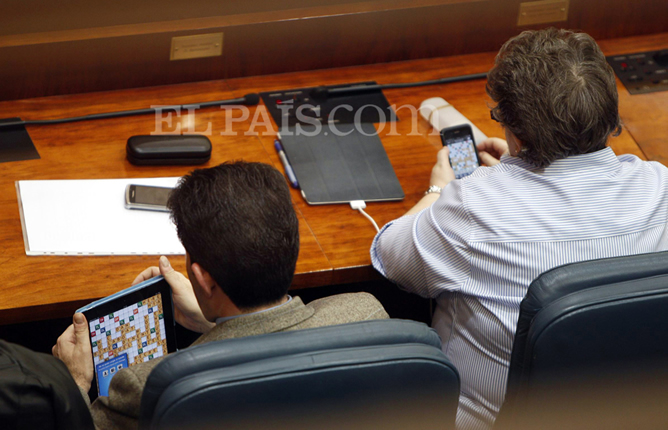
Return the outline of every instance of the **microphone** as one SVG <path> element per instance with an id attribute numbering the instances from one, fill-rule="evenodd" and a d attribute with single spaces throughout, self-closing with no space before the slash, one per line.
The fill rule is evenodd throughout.
<path id="1" fill-rule="evenodd" d="M 356 85 L 345 87 L 334 87 L 320 86 L 313 89 L 310 93 L 311 97 L 317 100 L 324 100 L 330 97 L 352 95 L 367 92 L 388 89 L 406 88 L 450 83 L 478 79 L 485 79 L 488 73 L 479 73 L 452 77 L 419 82 L 409 83 L 385 84 Z"/>
<path id="2" fill-rule="evenodd" d="M 47 120 L 22 120 L 3 122 L 0 119 L 0 128 L 30 125 L 48 125 L 91 120 L 115 118 L 121 117 L 154 113 L 164 110 L 168 110 L 195 109 L 216 106 L 241 105 L 250 106 L 257 105 L 261 99 L 257 93 L 249 93 L 240 98 L 225 100 L 212 101 L 194 104 L 182 105 L 162 106 L 158 108 L 151 108 L 94 114 L 77 117 L 64 118 Z"/>
<path id="3" fill-rule="evenodd" d="M 384 89 L 384 86 L 377 84 L 371 84 L 369 85 L 361 85 L 346 87 L 335 87 L 333 88 L 325 86 L 319 86 L 313 89 L 310 94 L 313 99 L 320 100 L 325 100 L 330 97 L 356 94 Z"/>
<path id="4" fill-rule="evenodd" d="M 249 93 L 240 98 L 233 99 L 220 101 L 214 101 L 201 103 L 197 104 L 187 105 L 183 105 L 180 107 L 184 108 L 188 107 L 201 108 L 213 106 L 234 105 L 243 105 L 250 106 L 257 105 L 260 100 L 260 96 L 256 93 Z"/>
<path id="5" fill-rule="evenodd" d="M 244 95 L 243 100 L 244 98 L 244 103 L 241 103 L 248 106 L 255 105 L 259 104 L 260 98 L 259 94 L 255 93 L 252 93 Z"/>

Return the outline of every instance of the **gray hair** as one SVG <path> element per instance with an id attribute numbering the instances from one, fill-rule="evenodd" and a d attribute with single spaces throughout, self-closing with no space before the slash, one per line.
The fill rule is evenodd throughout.
<path id="1" fill-rule="evenodd" d="M 522 149 L 517 156 L 539 167 L 545 167 L 555 160 L 569 156 L 593 152 L 604 149 L 611 134 L 617 135 L 622 131 L 618 110 L 618 96 L 614 74 L 600 49 L 592 37 L 584 33 L 549 28 L 537 31 L 526 31 L 506 42 L 502 47 L 495 60 L 495 65 L 489 73 L 486 89 L 488 94 L 496 104 L 492 109 L 492 115 L 522 142 Z"/>

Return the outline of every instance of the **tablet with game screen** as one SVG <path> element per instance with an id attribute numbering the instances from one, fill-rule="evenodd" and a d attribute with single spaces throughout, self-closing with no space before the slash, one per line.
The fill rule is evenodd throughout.
<path id="1" fill-rule="evenodd" d="M 124 368 L 160 357 L 176 350 L 174 323 L 174 316 L 170 286 L 162 276 L 158 276 L 99 300 L 78 310 L 86 316 L 89 326 L 95 373 L 94 381 L 97 385 L 97 391 L 99 396 L 108 396 L 108 388 L 111 380 L 116 373 Z"/>

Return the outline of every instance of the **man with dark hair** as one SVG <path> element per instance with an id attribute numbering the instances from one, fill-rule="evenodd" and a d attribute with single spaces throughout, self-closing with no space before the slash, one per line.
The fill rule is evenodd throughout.
<path id="1" fill-rule="evenodd" d="M 267 164 L 236 162 L 194 171 L 183 178 L 170 197 L 168 205 L 180 239 L 185 249 L 188 278 L 173 270 L 166 257 L 161 257 L 159 266 L 146 269 L 135 279 L 134 284 L 162 273 L 171 286 L 176 320 L 185 327 L 204 334 L 193 345 L 225 339 L 389 317 L 381 305 L 373 296 L 365 293 L 345 294 L 320 299 L 304 305 L 299 297 L 289 297 L 287 292 L 292 280 L 299 251 L 299 226 L 285 179 L 277 170 Z M 156 359 L 120 370 L 111 380 L 108 397 L 99 397 L 90 407 L 97 428 L 114 429 L 137 428 L 142 392 L 150 372 L 161 359 Z M 93 376 L 93 363 L 87 323 L 83 314 L 74 314 L 74 323 L 61 336 L 53 349 L 53 354 L 64 361 L 86 400 Z"/>
<path id="2" fill-rule="evenodd" d="M 443 350 L 457 368 L 462 381 L 457 423 L 459 429 L 490 429 L 504 399 L 509 362 L 521 302 L 531 282 L 543 272 L 563 264 L 592 259 L 668 250 L 668 170 L 660 163 L 643 161 L 632 155 L 617 156 L 606 146 L 608 138 L 620 131 L 615 75 L 594 40 L 586 34 L 554 29 L 524 32 L 503 45 L 488 76 L 487 90 L 494 103 L 491 116 L 503 125 L 507 139 L 490 138 L 478 144 L 480 156 L 486 166 L 457 181 L 448 160 L 447 146 L 439 151 L 427 194 L 405 216 L 386 225 L 375 238 L 370 251 L 375 269 L 406 290 L 438 300 L 432 323 L 443 341 Z"/>

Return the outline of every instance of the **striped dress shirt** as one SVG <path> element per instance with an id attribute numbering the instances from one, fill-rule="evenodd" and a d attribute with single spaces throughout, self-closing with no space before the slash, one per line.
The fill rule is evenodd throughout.
<path id="1" fill-rule="evenodd" d="M 384 226 L 372 242 L 371 255 L 374 267 L 386 277 L 406 290 L 438 301 L 432 324 L 442 339 L 444 353 L 458 369 L 462 382 L 457 421 L 457 429 L 486 429 L 491 427 L 504 399 L 509 364 L 520 304 L 531 282 L 540 274 L 554 267 L 578 261 L 668 250 L 668 169 L 659 163 L 643 161 L 632 155 L 615 156 L 610 147 L 597 152 L 560 159 L 545 168 L 537 168 L 516 157 L 504 156 L 497 166 L 478 168 L 471 176 L 449 183 L 434 204 L 416 214 L 403 217 Z"/>

